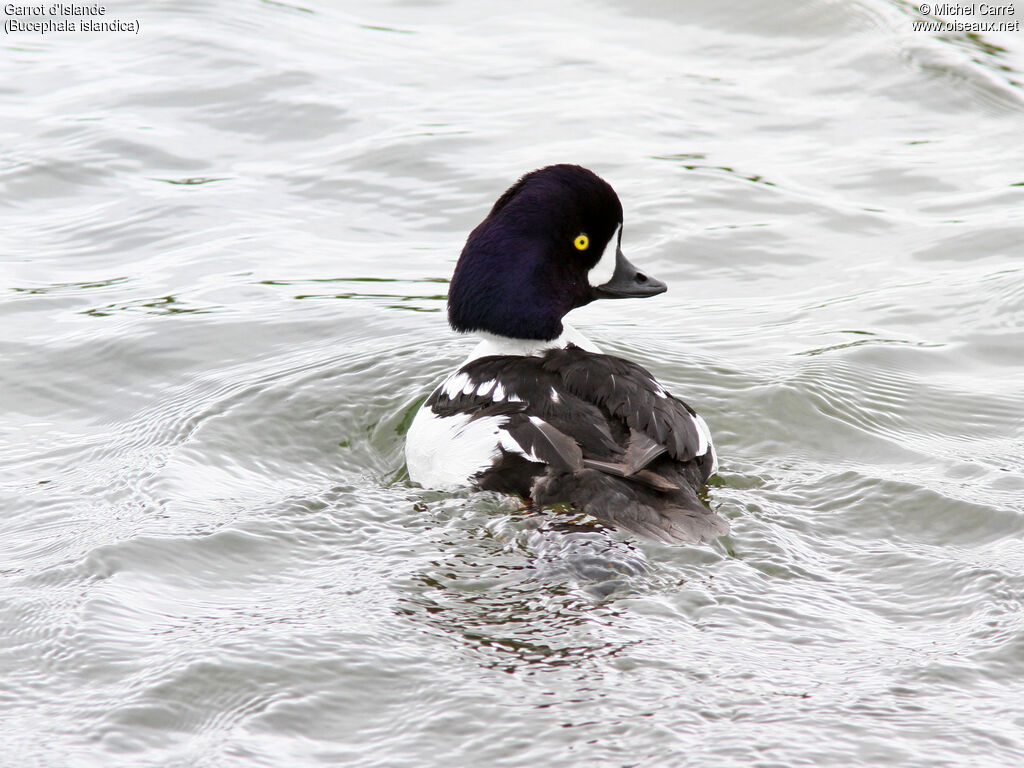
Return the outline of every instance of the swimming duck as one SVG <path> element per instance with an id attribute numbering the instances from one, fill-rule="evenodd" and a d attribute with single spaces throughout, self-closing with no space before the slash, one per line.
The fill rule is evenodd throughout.
<path id="1" fill-rule="evenodd" d="M 637 269 L 621 252 L 623 208 L 611 185 L 580 165 L 552 165 L 526 174 L 501 195 L 485 219 L 470 234 L 456 266 L 448 294 L 448 320 L 454 331 L 482 337 L 470 356 L 435 389 L 417 413 L 407 435 L 406 459 L 411 481 L 428 488 L 451 489 L 467 485 L 522 497 L 537 507 L 567 504 L 605 523 L 671 544 L 704 542 L 727 532 L 728 524 L 701 501 L 698 492 L 718 466 L 708 425 L 691 407 L 666 391 L 644 367 L 602 351 L 563 320 L 567 313 L 596 299 L 644 298 L 664 293 L 667 285 Z"/>

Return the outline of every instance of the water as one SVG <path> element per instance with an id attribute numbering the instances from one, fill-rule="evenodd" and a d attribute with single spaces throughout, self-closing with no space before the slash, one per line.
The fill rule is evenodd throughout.
<path id="1" fill-rule="evenodd" d="M 1021 35 L 912 32 L 914 9 L 906 3 L 526 2 L 499 11 L 470 2 L 339 4 L 304 1 L 109 5 L 108 18 L 140 19 L 142 33 L 8 34 L 3 39 L 0 274 L 0 737 L 6 766 L 420 766 L 424 765 L 1007 766 L 1024 763 L 1024 160 L 1024 40 Z M 576 312 L 572 321 L 606 349 L 642 363 L 707 417 L 723 462 L 710 502 L 731 521 L 732 535 L 708 547 L 673 548 L 529 515 L 488 494 L 441 495 L 409 486 L 402 463 L 402 435 L 418 403 L 469 348 L 444 326 L 445 285 L 465 236 L 517 175 L 550 162 L 590 166 L 614 184 L 625 204 L 625 253 L 671 286 L 667 295 L 642 302 L 604 302 Z"/>

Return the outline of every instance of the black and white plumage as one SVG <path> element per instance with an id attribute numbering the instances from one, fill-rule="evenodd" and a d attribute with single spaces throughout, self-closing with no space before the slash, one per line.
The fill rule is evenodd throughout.
<path id="1" fill-rule="evenodd" d="M 413 481 L 442 489 L 471 483 L 482 489 L 519 495 L 537 506 L 567 504 L 612 525 L 673 544 L 708 541 L 728 531 L 727 523 L 703 503 L 697 493 L 718 466 L 708 426 L 688 405 L 666 392 L 646 369 L 622 358 L 601 354 L 594 345 L 561 322 L 565 313 L 596 298 L 642 297 L 664 292 L 664 285 L 638 272 L 621 253 L 622 208 L 610 185 L 578 166 L 554 166 L 526 175 L 498 200 L 489 217 L 470 236 L 459 262 L 449 295 L 449 318 L 455 329 L 480 333 L 486 337 L 474 353 L 431 394 L 415 418 L 407 439 L 407 464 Z M 516 294 L 504 300 L 502 291 Z"/>

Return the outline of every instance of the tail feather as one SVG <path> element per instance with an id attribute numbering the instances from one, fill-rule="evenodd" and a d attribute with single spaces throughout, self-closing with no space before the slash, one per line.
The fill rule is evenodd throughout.
<path id="1" fill-rule="evenodd" d="M 688 544 L 706 542 L 728 533 L 729 527 L 727 521 L 705 506 L 692 488 L 684 484 L 671 491 L 660 491 L 643 484 L 603 473 L 595 469 L 585 469 L 572 473 L 552 473 L 538 478 L 533 487 L 532 496 L 535 503 L 544 504 L 568 503 L 602 521 L 617 527 L 670 544 Z"/>
<path id="2" fill-rule="evenodd" d="M 588 459 L 583 459 L 583 466 L 620 477 L 633 479 L 662 491 L 679 490 L 679 485 L 657 473 L 649 470 L 636 470 L 623 463 L 608 462 Z"/>

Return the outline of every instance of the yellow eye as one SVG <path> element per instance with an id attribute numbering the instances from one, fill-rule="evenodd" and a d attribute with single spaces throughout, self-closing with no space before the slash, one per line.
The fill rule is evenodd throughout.
<path id="1" fill-rule="evenodd" d="M 589 245 L 589 237 L 585 234 L 581 233 L 575 238 L 574 243 L 576 249 L 582 251 L 587 249 Z"/>

